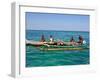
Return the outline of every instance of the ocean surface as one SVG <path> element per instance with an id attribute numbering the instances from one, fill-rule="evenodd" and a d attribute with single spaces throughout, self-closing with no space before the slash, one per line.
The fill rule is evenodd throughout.
<path id="1" fill-rule="evenodd" d="M 31 46 L 27 45 L 29 46 L 26 46 L 26 67 L 35 67 L 50 66 L 63 66 L 74 65 L 72 66 L 77 65 L 82 65 L 89 64 L 90 62 L 89 57 L 90 59 L 90 54 L 89 49 L 84 50 L 80 50 L 66 51 L 67 50 L 63 51 L 42 51 L 38 49 L 36 48 L 38 47 Z M 70 41 L 70 38 L 73 36 L 76 41 L 78 41 L 78 38 L 80 34 L 85 40 L 87 45 L 89 46 L 90 42 L 89 44 L 89 32 L 75 31 L 56 31 L 50 30 L 52 31 L 48 30 L 26 30 L 26 38 L 27 40 L 31 40 L 40 41 L 42 33 L 45 37 L 46 41 L 50 41 L 49 40 L 50 35 L 52 35 L 55 41 L 60 40 L 66 41 Z"/>

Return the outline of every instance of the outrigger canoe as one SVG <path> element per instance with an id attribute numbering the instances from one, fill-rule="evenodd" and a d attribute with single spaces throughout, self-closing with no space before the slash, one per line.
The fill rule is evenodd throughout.
<path id="1" fill-rule="evenodd" d="M 80 45 L 76 46 L 68 45 L 55 45 L 51 44 L 48 42 L 43 42 L 31 41 L 27 40 L 26 43 L 26 45 L 30 45 L 36 47 L 38 47 L 38 49 L 43 50 L 52 50 L 50 51 L 57 50 L 81 50 L 88 49 L 90 48 L 86 45 Z"/>

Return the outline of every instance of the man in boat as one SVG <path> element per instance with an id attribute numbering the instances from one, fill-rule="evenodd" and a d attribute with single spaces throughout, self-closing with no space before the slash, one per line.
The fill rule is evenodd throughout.
<path id="1" fill-rule="evenodd" d="M 73 37 L 73 35 L 70 40 L 70 42 L 75 42 L 75 41 Z"/>
<path id="2" fill-rule="evenodd" d="M 75 42 L 74 37 L 73 39 L 73 35 L 70 40 L 70 45 L 75 46 L 79 45 L 77 44 L 79 43 Z"/>
<path id="3" fill-rule="evenodd" d="M 54 39 L 52 35 L 50 35 L 50 40 L 49 44 L 52 45 L 54 45 L 55 41 L 54 43 Z"/>
<path id="4" fill-rule="evenodd" d="M 50 35 L 50 41 L 51 43 L 54 42 L 54 37 L 53 39 L 52 35 Z"/>
<path id="5" fill-rule="evenodd" d="M 57 45 L 57 42 L 55 42 L 53 37 L 54 36 L 50 35 L 50 40 L 49 44 L 52 45 Z"/>
<path id="6" fill-rule="evenodd" d="M 86 42 L 83 38 L 83 37 L 79 35 L 79 40 L 78 43 L 81 44 L 79 45 L 86 44 Z"/>
<path id="7" fill-rule="evenodd" d="M 41 40 L 39 41 L 44 42 L 45 42 L 45 38 L 43 34 L 42 33 Z"/>
<path id="8" fill-rule="evenodd" d="M 82 36 L 79 35 L 79 41 L 76 43 L 79 43 L 81 46 L 83 44 L 83 40 L 84 40 Z"/>

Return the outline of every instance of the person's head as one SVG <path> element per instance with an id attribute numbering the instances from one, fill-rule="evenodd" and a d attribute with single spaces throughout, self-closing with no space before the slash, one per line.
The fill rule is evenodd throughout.
<path id="1" fill-rule="evenodd" d="M 83 38 L 80 34 L 79 36 L 79 40 L 83 40 Z"/>
<path id="2" fill-rule="evenodd" d="M 50 35 L 50 38 L 52 38 L 52 35 Z"/>

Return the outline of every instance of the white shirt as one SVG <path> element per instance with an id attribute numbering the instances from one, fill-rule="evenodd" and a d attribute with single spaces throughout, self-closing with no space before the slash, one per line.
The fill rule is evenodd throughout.
<path id="1" fill-rule="evenodd" d="M 50 38 L 50 42 L 53 42 L 53 38 Z"/>

